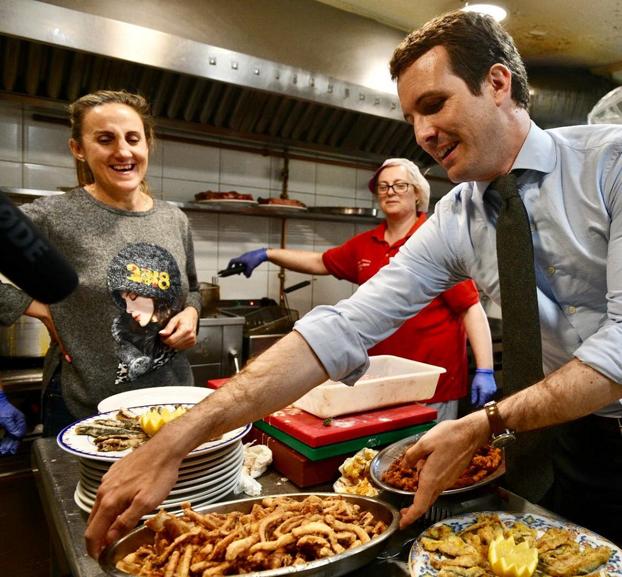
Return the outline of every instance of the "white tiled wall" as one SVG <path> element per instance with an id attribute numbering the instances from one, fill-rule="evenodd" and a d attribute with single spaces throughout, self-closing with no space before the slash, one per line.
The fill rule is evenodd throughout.
<path id="1" fill-rule="evenodd" d="M 280 195 L 283 183 L 283 162 L 281 158 L 218 147 L 160 139 L 151 155 L 148 178 L 153 196 L 167 200 L 188 201 L 198 192 L 209 189 L 219 191 L 233 190 L 264 197 Z M 73 160 L 68 149 L 69 127 L 32 119 L 32 110 L 15 103 L 0 100 L 0 186 L 54 190 L 58 186 L 73 186 L 76 182 Z M 188 213 L 193 232 L 199 280 L 210 281 L 234 257 L 246 251 L 268 246 L 279 247 L 281 237 L 281 221 L 275 218 L 194 213 Z M 288 190 L 290 196 L 310 206 L 372 206 L 372 197 L 367 189 L 368 171 L 317 162 L 297 160 L 289 161 Z M 332 223 L 288 219 L 287 224 L 287 246 L 296 249 L 321 251 L 341 243 L 369 226 L 344 223 Z M 329 277 L 312 277 L 286 271 L 285 287 L 310 279 L 312 284 L 288 295 L 289 305 L 303 314 L 318 304 L 333 303 L 353 293 L 357 286 Z M 255 271 L 250 280 L 241 275 L 220 279 L 221 297 L 226 299 L 270 297 L 278 299 L 279 289 L 278 267 L 266 262 Z"/>
<path id="2" fill-rule="evenodd" d="M 5 186 L 22 186 L 22 170 L 23 156 L 22 133 L 22 113 L 21 108 L 11 103 L 4 103 L 0 101 L 0 183 Z"/>

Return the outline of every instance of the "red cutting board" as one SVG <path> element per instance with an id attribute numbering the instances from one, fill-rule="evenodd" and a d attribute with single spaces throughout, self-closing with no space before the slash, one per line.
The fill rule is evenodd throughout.
<path id="1" fill-rule="evenodd" d="M 291 405 L 264 418 L 265 422 L 312 447 L 317 447 L 392 430 L 436 420 L 437 413 L 435 409 L 416 403 L 402 405 L 336 417 L 326 421 Z"/>
<path id="2" fill-rule="evenodd" d="M 205 386 L 212 389 L 217 389 L 221 387 L 223 385 L 231 379 L 229 378 L 222 378 L 220 379 L 213 379 L 207 380 L 204 386 Z"/>

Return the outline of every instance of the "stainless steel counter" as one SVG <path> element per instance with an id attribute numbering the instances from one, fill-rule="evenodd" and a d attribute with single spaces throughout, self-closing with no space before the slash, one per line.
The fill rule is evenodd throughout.
<path id="1" fill-rule="evenodd" d="M 34 441 L 32 456 L 37 485 L 43 504 L 50 531 L 58 537 L 62 551 L 56 553 L 65 557 L 56 561 L 61 565 L 66 565 L 74 577 L 101 577 L 105 575 L 97 563 L 87 556 L 83 537 L 87 516 L 74 504 L 73 496 L 79 476 L 78 459 L 58 448 L 55 439 L 47 438 Z M 409 575 L 404 559 L 409 548 L 401 545 L 416 536 L 433 522 L 448 514 L 452 515 L 479 510 L 500 510 L 516 512 L 528 512 L 553 516 L 550 512 L 496 486 L 489 486 L 476 492 L 465 492 L 449 498 L 440 499 L 427 516 L 406 530 L 397 532 L 386 547 L 385 554 L 403 554 L 394 560 L 378 559 L 364 568 L 356 571 L 357 577 L 374 577 L 381 574 L 385 577 Z M 268 472 L 259 479 L 263 487 L 264 495 L 303 492 L 294 485 L 274 472 Z M 406 502 L 390 500 L 398 507 L 405 506 Z M 324 485 L 314 489 L 321 491 L 330 489 Z M 230 494 L 229 499 L 241 498 Z"/>

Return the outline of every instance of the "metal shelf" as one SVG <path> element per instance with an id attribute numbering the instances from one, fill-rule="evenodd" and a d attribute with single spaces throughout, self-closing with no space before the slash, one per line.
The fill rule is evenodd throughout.
<path id="1" fill-rule="evenodd" d="M 232 214 L 274 218 L 319 221 L 346 222 L 356 223 L 377 224 L 383 220 L 373 216 L 341 215 L 329 214 L 314 212 L 309 212 L 302 210 L 281 209 L 273 208 L 268 209 L 257 206 L 246 206 L 232 205 L 204 204 L 192 202 L 187 203 L 171 202 L 185 211 L 196 212 L 206 212 L 220 214 Z"/>
<path id="2" fill-rule="evenodd" d="M 251 206 L 204 204 L 193 202 L 185 202 L 167 201 L 184 211 L 191 212 L 203 212 L 217 214 L 235 214 L 239 215 L 286 219 L 337 222 L 343 222 L 367 224 L 379 224 L 383 219 L 373 216 L 339 215 L 288 209 L 264 208 L 257 206 Z M 65 192 L 54 190 L 46 190 L 0 187 L 0 191 L 6 194 L 15 201 L 29 202 L 39 197 L 63 194 Z"/>
<path id="3" fill-rule="evenodd" d="M 46 196 L 53 196 L 65 193 L 63 191 L 53 190 L 26 189 L 20 188 L 4 187 L 0 186 L 0 192 L 2 192 L 14 200 L 30 202 L 36 198 Z"/>

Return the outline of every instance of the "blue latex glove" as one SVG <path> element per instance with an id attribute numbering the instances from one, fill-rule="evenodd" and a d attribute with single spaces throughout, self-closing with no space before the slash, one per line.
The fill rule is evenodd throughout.
<path id="1" fill-rule="evenodd" d="M 0 425 L 5 431 L 5 435 L 0 441 L 0 455 L 9 454 L 15 454 L 20 440 L 26 433 L 26 421 L 23 413 L 13 406 L 8 400 L 3 391 L 0 391 Z"/>
<path id="2" fill-rule="evenodd" d="M 0 456 L 5 455 L 15 455 L 19 446 L 19 440 L 5 433 L 5 437 L 0 440 Z"/>
<path id="3" fill-rule="evenodd" d="M 243 273 L 248 279 L 256 267 L 268 260 L 267 251 L 266 247 L 247 252 L 237 257 L 230 260 L 227 267 L 229 269 L 236 265 L 240 264 L 244 266 Z"/>
<path id="4" fill-rule="evenodd" d="M 474 406 L 481 407 L 493 397 L 496 392 L 497 388 L 494 376 L 494 371 L 491 369 L 476 369 L 476 373 L 472 381 L 471 388 L 471 404 Z"/>

